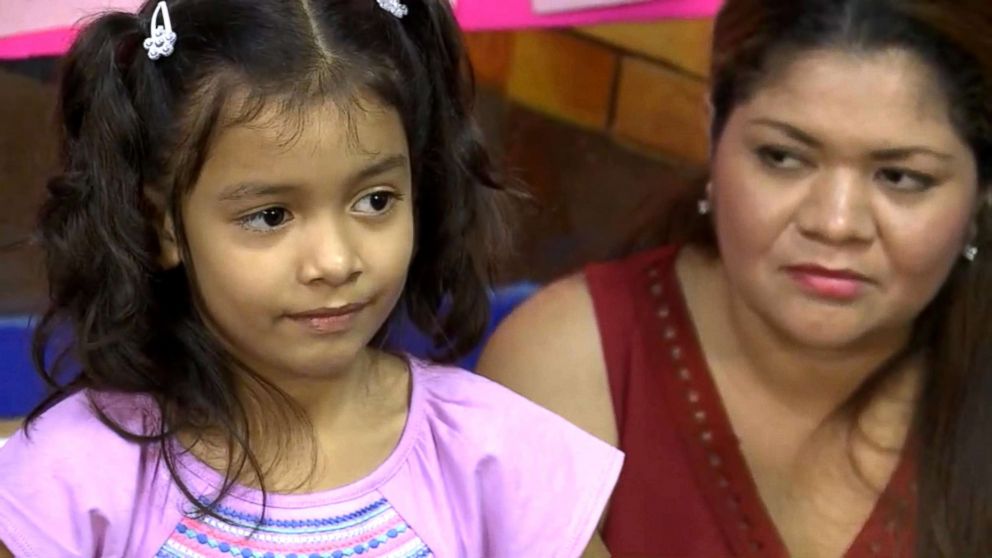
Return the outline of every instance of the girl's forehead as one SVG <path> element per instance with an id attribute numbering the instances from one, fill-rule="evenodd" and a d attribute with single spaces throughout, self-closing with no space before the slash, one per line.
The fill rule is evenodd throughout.
<path id="1" fill-rule="evenodd" d="M 305 112 L 286 115 L 278 107 L 259 113 L 256 118 L 240 122 L 228 123 L 214 135 L 196 189 L 219 195 L 229 188 L 243 183 L 292 184 L 327 186 L 351 183 L 350 177 L 358 175 L 360 171 L 385 160 L 403 159 L 405 169 L 409 156 L 405 133 L 398 112 L 387 107 L 364 105 L 361 110 L 341 110 L 336 103 L 306 107 Z"/>
<path id="2" fill-rule="evenodd" d="M 251 98 L 239 93 L 224 104 L 210 146 L 212 152 L 234 143 L 251 146 L 266 153 L 276 153 L 310 149 L 316 154 L 329 150 L 361 152 L 380 149 L 386 144 L 395 143 L 397 133 L 405 137 L 398 111 L 371 95 L 365 94 L 344 99 L 324 98 L 303 100 L 283 97 Z"/>

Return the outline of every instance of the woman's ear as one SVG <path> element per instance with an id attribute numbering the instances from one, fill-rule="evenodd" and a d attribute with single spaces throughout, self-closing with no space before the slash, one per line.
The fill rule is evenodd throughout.
<path id="1" fill-rule="evenodd" d="M 162 216 L 159 220 L 157 230 L 160 248 L 159 257 L 159 265 L 165 270 L 173 269 L 181 264 L 181 259 L 179 247 L 175 230 L 175 225 L 170 211 L 167 210 L 162 212 Z"/>

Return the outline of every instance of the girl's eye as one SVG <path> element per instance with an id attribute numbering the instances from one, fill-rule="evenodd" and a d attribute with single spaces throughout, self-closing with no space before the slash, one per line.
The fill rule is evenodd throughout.
<path id="1" fill-rule="evenodd" d="M 256 232 L 268 232 L 279 228 L 289 221 L 290 217 L 289 213 L 286 209 L 278 207 L 273 207 L 264 209 L 248 215 L 240 219 L 239 224 L 246 229 Z"/>
<path id="2" fill-rule="evenodd" d="M 400 196 L 396 194 L 388 191 L 376 191 L 368 194 L 359 199 L 353 206 L 353 210 L 361 214 L 374 215 L 380 215 L 389 211 Z"/>
<path id="3" fill-rule="evenodd" d="M 765 165 L 773 169 L 786 170 L 794 170 L 802 168 L 805 164 L 804 160 L 784 149 L 773 147 L 762 147 L 757 150 L 758 156 Z"/>
<path id="4" fill-rule="evenodd" d="M 895 168 L 887 168 L 881 169 L 877 172 L 877 178 L 882 181 L 889 187 L 895 190 L 908 192 L 923 191 L 933 187 L 938 181 L 931 176 L 921 173 Z"/>

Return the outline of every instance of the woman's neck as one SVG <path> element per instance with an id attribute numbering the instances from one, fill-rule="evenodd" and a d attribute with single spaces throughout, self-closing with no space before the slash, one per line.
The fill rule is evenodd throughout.
<path id="1" fill-rule="evenodd" d="M 910 340 L 911 326 L 878 332 L 863 340 L 842 348 L 826 349 L 805 346 L 786 333 L 778 330 L 734 295 L 720 261 L 688 248 L 680 259 L 680 266 L 690 278 L 682 283 L 690 286 L 689 290 L 706 296 L 689 296 L 694 313 L 710 314 L 716 318 L 705 320 L 712 343 L 707 347 L 718 354 L 706 356 L 726 365 L 720 368 L 734 370 L 733 383 L 742 381 L 759 388 L 778 403 L 815 423 L 822 423 L 842 411 L 857 393 L 874 379 L 878 372 L 903 353 Z M 919 370 L 918 359 L 908 359 L 908 362 L 893 363 L 900 370 Z"/>

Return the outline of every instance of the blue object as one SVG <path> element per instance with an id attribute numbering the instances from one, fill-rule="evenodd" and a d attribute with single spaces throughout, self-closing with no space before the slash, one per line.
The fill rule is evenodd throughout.
<path id="1" fill-rule="evenodd" d="M 43 399 L 48 388 L 35 370 L 30 355 L 33 328 L 32 319 L 28 317 L 0 317 L 0 419 L 23 417 L 33 409 Z M 459 366 L 470 370 L 474 369 L 486 340 L 506 316 L 538 289 L 538 285 L 531 283 L 518 283 L 496 289 L 491 295 L 491 317 L 482 342 L 473 351 L 458 362 Z M 420 358 L 429 358 L 435 348 L 429 337 L 420 332 L 408 321 L 403 320 L 391 331 L 391 339 L 395 347 Z"/>
<path id="2" fill-rule="evenodd" d="M 496 289 L 490 296 L 491 308 L 490 319 L 481 343 L 455 364 L 469 370 L 474 370 L 486 341 L 503 319 L 512 312 L 515 308 L 538 290 L 539 285 L 531 283 L 517 283 Z M 430 338 L 418 330 L 407 320 L 400 320 L 390 333 L 390 340 L 395 347 L 417 357 L 428 359 L 436 348 Z"/>
<path id="3" fill-rule="evenodd" d="M 46 385 L 35 371 L 30 357 L 31 347 L 32 325 L 28 317 L 12 317 L 10 318 L 0 318 L 0 418 L 14 418 L 26 415 L 42 400 L 46 392 Z"/>

